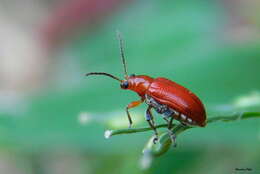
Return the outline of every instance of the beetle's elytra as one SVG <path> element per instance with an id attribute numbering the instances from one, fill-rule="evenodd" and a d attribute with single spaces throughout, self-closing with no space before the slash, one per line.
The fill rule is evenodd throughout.
<path id="1" fill-rule="evenodd" d="M 151 77 L 146 75 L 128 75 L 126 65 L 124 54 L 123 46 L 121 35 L 117 32 L 120 45 L 120 51 L 123 65 L 124 69 L 125 78 L 126 79 L 122 80 L 110 74 L 102 72 L 95 72 L 87 73 L 86 76 L 95 75 L 104 75 L 112 78 L 120 82 L 121 89 L 131 90 L 135 92 L 140 96 L 140 100 L 134 101 L 127 105 L 126 110 L 129 122 L 129 128 L 132 124 L 132 120 L 130 114 L 128 110 L 137 106 L 144 102 L 148 105 L 146 112 L 146 119 L 150 126 L 155 132 L 155 137 L 154 141 L 156 143 L 158 134 L 156 129 L 154 120 L 150 109 L 154 109 L 157 113 L 162 114 L 163 118 L 167 122 L 169 131 L 172 127 L 172 123 L 173 119 L 180 121 L 183 125 L 198 126 L 204 127 L 206 124 L 206 114 L 205 109 L 202 103 L 198 97 L 193 93 L 186 88 L 168 79 L 160 77 L 156 78 Z M 171 133 L 170 136 L 175 145 L 175 135 Z"/>

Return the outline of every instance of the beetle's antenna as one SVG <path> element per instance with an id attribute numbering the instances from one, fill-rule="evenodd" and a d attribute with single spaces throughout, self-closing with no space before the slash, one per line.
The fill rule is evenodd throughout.
<path id="1" fill-rule="evenodd" d="M 118 81 L 122 82 L 123 81 L 118 78 L 110 74 L 102 72 L 89 72 L 91 73 L 87 73 L 86 76 L 95 75 L 102 75 L 110 77 Z"/>
<path id="2" fill-rule="evenodd" d="M 117 37 L 119 41 L 120 51 L 122 61 L 124 69 L 125 78 L 129 77 L 128 76 L 126 64 L 124 53 L 123 45 L 123 41 L 121 35 L 121 34 L 117 29 L 116 34 L 117 32 Z"/>

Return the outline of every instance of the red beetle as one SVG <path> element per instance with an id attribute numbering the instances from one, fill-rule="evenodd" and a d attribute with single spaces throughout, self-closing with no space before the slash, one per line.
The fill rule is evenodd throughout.
<path id="1" fill-rule="evenodd" d="M 134 91 L 140 96 L 140 100 L 134 101 L 127 105 L 126 110 L 129 122 L 129 128 L 132 124 L 132 120 L 128 110 L 139 105 L 144 102 L 148 105 L 146 112 L 146 119 L 153 130 L 154 130 L 155 134 L 154 143 L 158 140 L 157 136 L 158 136 L 153 117 L 151 111 L 152 107 L 158 113 L 163 115 L 164 120 L 166 120 L 168 124 L 168 129 L 171 130 L 172 124 L 173 119 L 179 120 L 182 124 L 192 126 L 199 126 L 204 127 L 206 124 L 206 114 L 205 109 L 202 103 L 198 97 L 193 93 L 186 88 L 172 81 L 162 77 L 154 78 L 144 75 L 133 75 L 128 76 L 125 60 L 122 40 L 120 35 L 118 32 L 118 36 L 120 45 L 120 51 L 123 64 L 124 68 L 125 77 L 124 81 L 110 74 L 102 72 L 95 72 L 87 73 L 86 76 L 93 75 L 104 75 L 112 78 L 120 82 L 121 89 L 125 89 Z M 175 145 L 175 134 L 170 133 L 171 138 Z"/>

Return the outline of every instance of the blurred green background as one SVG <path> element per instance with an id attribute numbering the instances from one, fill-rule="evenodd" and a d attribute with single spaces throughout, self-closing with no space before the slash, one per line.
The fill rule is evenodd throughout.
<path id="1" fill-rule="evenodd" d="M 59 42 L 45 41 L 51 49 L 45 50 L 44 64 L 19 57 L 11 59 L 3 56 L 2 61 L 11 60 L 7 71 L 1 74 L 0 127 L 0 163 L 1 173 L 9 174 L 60 174 L 73 173 L 78 174 L 93 173 L 97 174 L 110 173 L 122 174 L 145 173 L 149 174 L 162 173 L 176 174 L 187 173 L 200 174 L 241 173 L 234 168 L 251 168 L 250 173 L 260 173 L 260 120 L 255 119 L 239 121 L 228 123 L 213 123 L 202 129 L 193 129 L 182 134 L 177 138 L 178 146 L 159 158 L 154 159 L 150 167 L 145 168 L 140 163 L 143 148 L 153 132 L 116 136 L 109 139 L 104 139 L 104 131 L 108 129 L 126 128 L 128 123 L 124 109 L 127 104 L 137 99 L 137 95 L 129 91 L 122 91 L 117 82 L 105 77 L 83 77 L 86 72 L 107 72 L 123 78 L 123 71 L 120 59 L 118 43 L 115 30 L 120 30 L 123 36 L 125 51 L 129 73 L 144 74 L 154 77 L 166 77 L 183 85 L 199 96 L 204 103 L 209 117 L 230 114 L 243 111 L 260 111 L 260 50 L 259 19 L 259 2 L 253 0 L 244 2 L 203 0 L 185 1 L 142 1 L 126 1 L 107 15 L 98 18 L 85 25 L 68 24 L 74 31 L 65 32 Z M 43 74 L 36 81 L 29 78 L 21 80 L 23 85 L 7 81 L 14 77 L 7 73 L 20 72 L 10 63 L 20 61 L 26 64 L 24 69 L 32 74 L 38 70 L 35 66 L 44 67 Z M 133 117 L 135 127 L 147 126 L 144 118 L 145 104 L 130 111 Z M 2 5 L 3 13 L 10 14 L 15 13 L 10 10 L 15 3 L 8 3 L 2 0 Z M 56 10 L 46 1 L 45 9 Z M 155 113 L 157 123 L 162 122 L 161 117 Z M 21 26 L 34 26 L 24 22 Z M 14 40 L 11 45 L 22 44 Z M 33 15 L 41 12 L 31 10 Z M 78 17 L 70 20 L 85 20 Z M 55 4 L 68 3 L 66 0 Z M 33 43 L 40 41 L 36 39 Z"/>

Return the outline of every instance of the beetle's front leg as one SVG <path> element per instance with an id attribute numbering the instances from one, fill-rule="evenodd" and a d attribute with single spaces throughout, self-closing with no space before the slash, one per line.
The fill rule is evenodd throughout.
<path id="1" fill-rule="evenodd" d="M 133 122 L 132 121 L 129 111 L 130 108 L 132 108 L 136 107 L 141 104 L 144 100 L 140 99 L 142 100 L 134 101 L 132 102 L 127 105 L 126 110 L 127 115 L 129 122 L 129 128 L 131 128 Z"/>
<path id="2" fill-rule="evenodd" d="M 150 126 L 154 131 L 155 135 L 155 138 L 153 140 L 154 145 L 158 140 L 158 133 L 156 127 L 155 128 L 153 117 L 151 111 L 151 107 L 149 106 L 146 111 L 146 119 Z"/>

